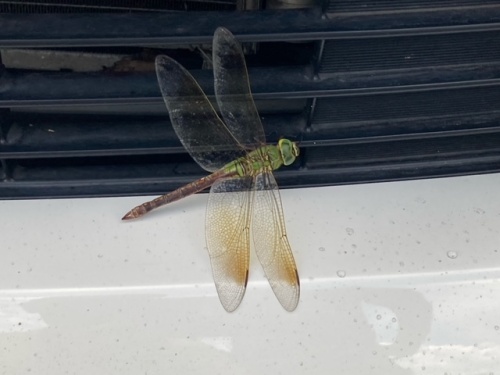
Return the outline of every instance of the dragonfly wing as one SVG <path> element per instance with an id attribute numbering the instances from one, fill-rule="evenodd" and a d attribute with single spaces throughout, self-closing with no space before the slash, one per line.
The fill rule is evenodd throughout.
<path id="1" fill-rule="evenodd" d="M 300 286 L 298 274 L 293 255 L 287 238 L 284 220 L 284 216 L 278 186 L 271 171 L 257 174 L 254 186 L 255 190 L 252 225 L 254 242 L 257 255 L 272 288 L 281 305 L 288 311 L 293 311 L 299 302 Z"/>
<path id="2" fill-rule="evenodd" d="M 232 135 L 218 116 L 208 99 L 192 75 L 176 61 L 167 56 L 161 55 L 156 58 L 155 64 L 158 82 L 165 103 L 168 110 L 171 122 L 178 137 L 185 148 L 199 165 L 206 170 L 212 172 L 222 167 L 233 160 L 246 154 L 243 148 Z"/>
<path id="3" fill-rule="evenodd" d="M 265 133 L 259 115 L 252 97 L 247 69 L 243 52 L 240 44 L 229 30 L 219 27 L 215 32 L 213 42 L 214 87 L 218 106 L 226 125 L 234 137 L 245 147 L 252 150 L 260 146 L 265 143 Z"/>
<path id="4" fill-rule="evenodd" d="M 250 245 L 250 236 L 249 231 L 252 178 L 231 178 L 217 180 L 212 186 L 209 197 L 206 218 L 206 228 L 207 244 L 211 262 L 213 275 L 219 298 L 224 308 L 229 312 L 234 311 L 239 305 L 245 293 L 248 277 Z"/>

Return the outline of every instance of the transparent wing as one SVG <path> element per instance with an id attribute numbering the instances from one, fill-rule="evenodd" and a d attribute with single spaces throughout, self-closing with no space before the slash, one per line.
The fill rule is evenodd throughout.
<path id="1" fill-rule="evenodd" d="M 281 305 L 288 311 L 293 311 L 299 302 L 300 286 L 298 274 L 293 255 L 287 238 L 281 201 L 277 184 L 271 171 L 257 174 L 255 181 L 255 187 L 252 226 L 254 242 L 257 255 L 272 288 Z"/>
<path id="2" fill-rule="evenodd" d="M 238 143 L 218 116 L 208 99 L 192 75 L 176 61 L 164 55 L 159 55 L 156 59 L 155 63 L 158 82 L 165 103 L 168 110 L 171 122 L 178 137 L 185 148 L 197 163 L 206 170 L 212 172 L 222 167 L 226 164 L 244 155 L 243 146 Z"/>
<path id="3" fill-rule="evenodd" d="M 252 178 L 232 178 L 219 180 L 214 183 L 210 192 L 206 216 L 206 228 L 207 244 L 211 262 L 213 275 L 219 298 L 224 308 L 229 312 L 234 311 L 239 305 L 244 295 L 247 283 L 249 266 L 250 238 L 249 230 L 250 222 L 250 209 Z"/>
<path id="4" fill-rule="evenodd" d="M 234 137 L 245 147 L 252 150 L 264 144 L 265 144 L 265 133 L 251 93 L 248 74 L 242 49 L 240 44 L 229 30 L 220 27 L 214 32 L 213 47 L 214 85 L 217 102 L 221 113 L 226 125 Z"/>

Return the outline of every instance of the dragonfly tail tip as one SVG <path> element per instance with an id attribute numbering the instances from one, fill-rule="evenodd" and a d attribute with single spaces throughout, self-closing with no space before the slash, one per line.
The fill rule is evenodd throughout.
<path id="1" fill-rule="evenodd" d="M 122 220 L 128 220 L 133 219 L 136 217 L 132 214 L 134 213 L 130 211 L 131 212 L 129 212 L 122 217 Z"/>

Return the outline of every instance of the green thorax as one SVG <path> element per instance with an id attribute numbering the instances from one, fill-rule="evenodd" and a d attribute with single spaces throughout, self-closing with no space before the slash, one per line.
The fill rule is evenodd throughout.
<path id="1" fill-rule="evenodd" d="M 281 139 L 277 145 L 267 145 L 251 151 L 247 156 L 240 158 L 226 165 L 224 169 L 229 172 L 235 171 L 240 177 L 251 175 L 255 175 L 269 169 L 274 170 L 278 169 L 283 165 L 291 165 L 299 154 L 299 148 L 295 143 L 287 139 Z"/>

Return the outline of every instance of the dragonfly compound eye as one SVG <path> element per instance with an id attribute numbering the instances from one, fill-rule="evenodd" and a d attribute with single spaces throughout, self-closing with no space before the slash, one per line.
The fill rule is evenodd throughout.
<path id="1" fill-rule="evenodd" d="M 296 145 L 291 141 L 287 139 L 280 139 L 278 145 L 281 154 L 283 159 L 283 163 L 286 167 L 287 166 L 291 164 L 295 161 L 295 159 L 298 154 L 298 149 Z"/>

